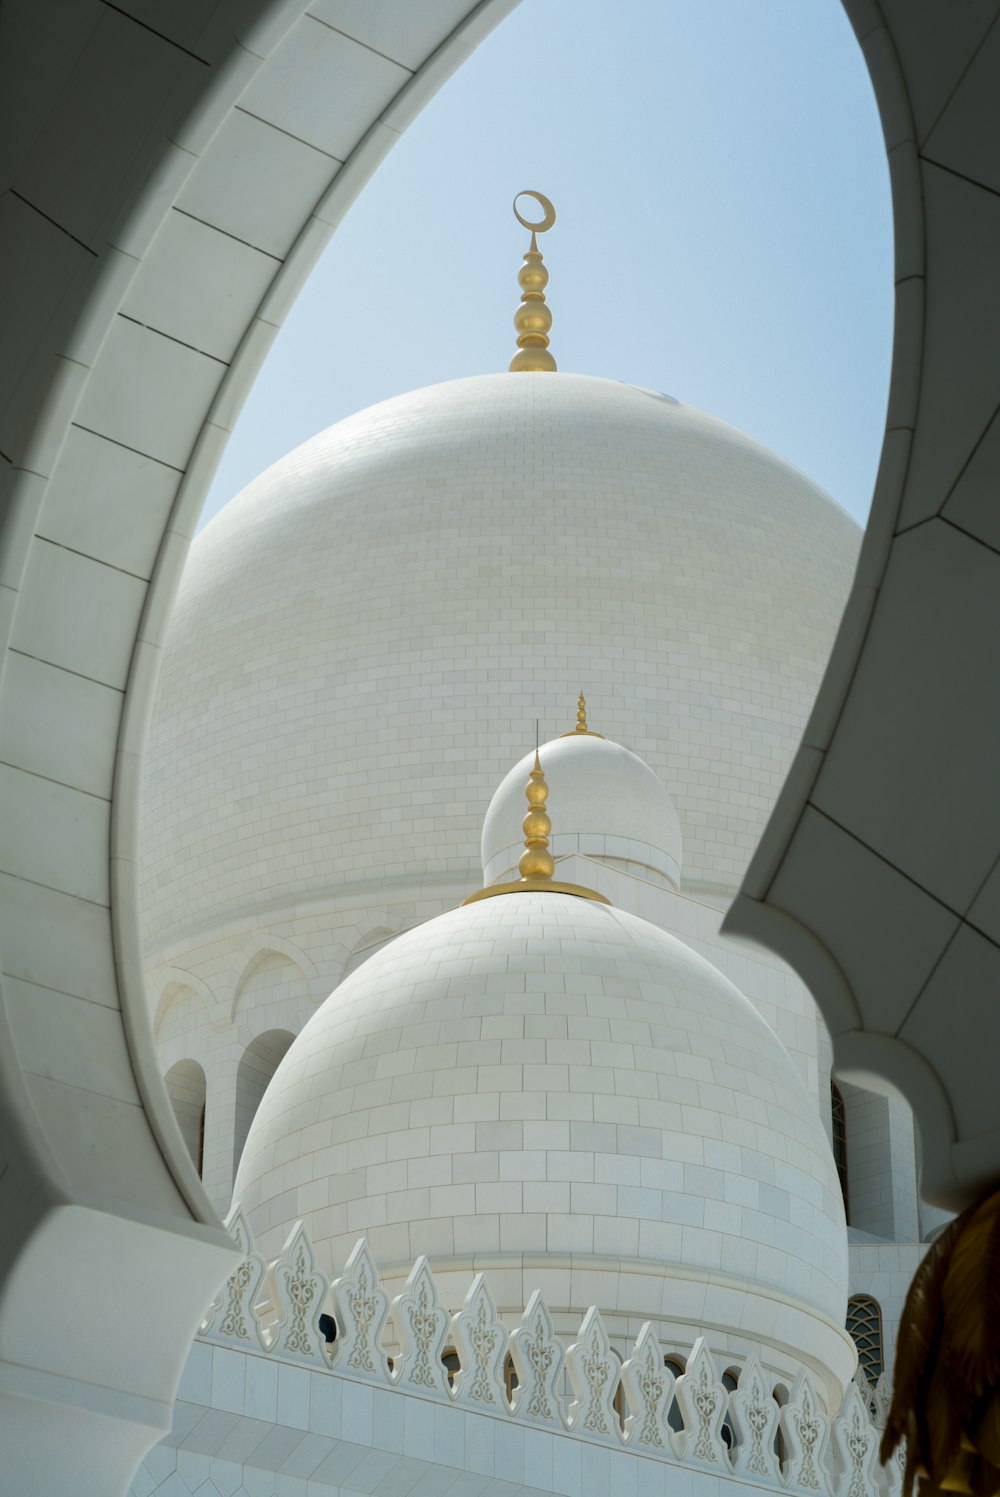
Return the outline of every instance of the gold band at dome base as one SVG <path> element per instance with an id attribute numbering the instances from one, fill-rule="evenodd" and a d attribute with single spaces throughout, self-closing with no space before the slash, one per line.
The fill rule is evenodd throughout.
<path id="1" fill-rule="evenodd" d="M 507 883 L 498 884 L 476 891 L 461 902 L 463 906 L 495 896 L 528 892 L 537 892 L 565 894 L 611 905 L 611 901 L 603 895 L 591 889 L 573 884 L 555 881 L 549 878 L 530 878 Z"/>

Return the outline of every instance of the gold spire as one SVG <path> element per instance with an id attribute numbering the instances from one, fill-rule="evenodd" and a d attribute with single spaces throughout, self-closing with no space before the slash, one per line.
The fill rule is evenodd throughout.
<path id="1" fill-rule="evenodd" d="M 537 234 L 548 231 L 556 221 L 556 213 L 552 204 L 543 194 L 525 189 L 515 197 L 513 205 L 514 214 L 520 223 L 531 232 L 531 243 L 518 274 L 518 280 L 522 290 L 521 303 L 514 315 L 518 349 L 509 366 L 509 372 L 545 371 L 556 372 L 557 364 L 549 349 L 549 333 L 552 323 L 552 314 L 547 306 L 544 293 L 549 277 L 537 244 Z M 538 203 L 544 214 L 538 223 L 529 222 L 518 210 L 517 204 L 521 197 L 530 197 Z"/>
<path id="2" fill-rule="evenodd" d="M 564 737 L 574 737 L 578 735 L 591 736 L 603 739 L 603 735 L 596 733 L 589 729 L 587 722 L 585 696 L 581 690 L 578 700 L 576 728 L 559 736 Z"/>
<path id="3" fill-rule="evenodd" d="M 519 870 L 523 879 L 537 878 L 551 880 L 555 865 L 554 859 L 549 849 L 549 835 L 551 831 L 551 821 L 545 808 L 549 792 L 540 763 L 538 747 L 525 794 L 530 808 L 521 823 L 525 834 L 525 850 L 519 861 Z"/>
<path id="4" fill-rule="evenodd" d="M 551 821 L 546 809 L 549 792 L 536 746 L 535 759 L 525 791 L 529 807 L 522 824 L 525 837 L 525 849 L 519 860 L 520 879 L 514 882 L 495 884 L 475 892 L 462 901 L 465 905 L 498 895 L 532 891 L 569 894 L 607 904 L 611 901 L 601 894 L 585 887 L 553 880 L 555 861 L 549 848 Z"/>

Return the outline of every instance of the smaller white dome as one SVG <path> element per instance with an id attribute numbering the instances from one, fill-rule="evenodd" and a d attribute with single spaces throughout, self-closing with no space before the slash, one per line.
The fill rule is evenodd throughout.
<path id="1" fill-rule="evenodd" d="M 552 820 L 550 847 L 555 859 L 578 853 L 605 861 L 634 864 L 679 887 L 682 861 L 682 836 L 678 815 L 666 787 L 643 760 L 619 744 L 594 734 L 576 733 L 547 742 L 538 752 L 550 792 L 547 808 Z M 498 786 L 486 813 L 480 845 L 486 886 L 512 875 L 524 848 L 525 787 L 534 758 L 533 751 L 517 763 Z"/>
<path id="2" fill-rule="evenodd" d="M 779 1040 L 750 1002 L 709 962 L 659 928 L 622 910 L 564 893 L 531 891 L 483 899 L 436 917 L 392 941 L 341 983 L 296 1037 L 267 1088 L 248 1135 L 235 1185 L 263 1254 L 278 1250 L 295 1221 L 304 1218 L 325 1269 L 337 1272 L 364 1233 L 390 1293 L 398 1291 L 416 1255 L 429 1255 L 443 1293 L 465 1292 L 470 1274 L 487 1267 L 501 1314 L 516 1316 L 534 1288 L 545 1287 L 552 1310 L 574 1322 L 596 1303 L 620 1333 L 650 1317 L 680 1341 L 706 1330 L 765 1346 L 791 1377 L 804 1361 L 824 1378 L 834 1403 L 856 1366 L 856 1352 L 842 1325 L 848 1269 L 844 1211 L 833 1158 L 814 1099 Z"/>

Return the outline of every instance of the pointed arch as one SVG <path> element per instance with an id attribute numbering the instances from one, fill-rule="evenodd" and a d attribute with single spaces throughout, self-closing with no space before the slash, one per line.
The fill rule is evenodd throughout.
<path id="1" fill-rule="evenodd" d="M 241 1009 L 250 1007 L 255 993 L 265 993 L 275 1001 L 291 1000 L 315 1002 L 327 994 L 320 991 L 323 982 L 312 960 L 297 946 L 269 932 L 256 933 L 244 947 L 244 965 L 233 989 L 230 1019 L 235 1021 Z"/>
<path id="2" fill-rule="evenodd" d="M 205 1071 L 197 1061 L 187 1058 L 174 1063 L 165 1074 L 164 1081 L 174 1114 L 192 1162 L 201 1177 L 203 1167 L 204 1145 L 204 1130 L 207 1087 Z"/>
<path id="3" fill-rule="evenodd" d="M 390 925 L 382 924 L 372 927 L 363 935 L 358 938 L 345 960 L 340 979 L 342 981 L 351 974 L 366 961 L 390 942 L 423 922 L 418 920 L 414 920 L 408 923 Z"/>
<path id="4" fill-rule="evenodd" d="M 859 1368 L 873 1387 L 884 1369 L 882 1314 L 879 1303 L 873 1296 L 866 1294 L 857 1294 L 850 1297 L 847 1309 L 846 1328 L 854 1341 L 858 1351 Z"/>
<path id="5" fill-rule="evenodd" d="M 192 1005 L 203 1005 L 207 1013 L 214 1007 L 217 1001 L 216 996 L 203 980 L 188 970 L 172 966 L 161 969 L 149 983 L 148 988 L 154 1035 L 158 1038 L 169 1009 L 185 1000 Z"/>
<path id="6" fill-rule="evenodd" d="M 267 929 L 250 933 L 243 942 L 242 951 L 244 960 L 243 978 L 253 970 L 255 961 L 259 956 L 274 953 L 281 954 L 300 969 L 304 976 L 312 980 L 320 981 L 320 974 L 311 958 L 299 945 Z"/>
<path id="7" fill-rule="evenodd" d="M 831 1077 L 831 1121 L 833 1154 L 842 1193 L 846 1219 L 850 1226 L 850 1216 L 848 1182 L 848 1157 L 846 1108 L 843 1094 L 836 1082 Z"/>
<path id="8" fill-rule="evenodd" d="M 291 1031 L 283 1029 L 269 1029 L 256 1036 L 246 1047 L 240 1060 L 236 1077 L 233 1160 L 233 1177 L 234 1181 L 251 1124 L 270 1081 L 295 1038 Z"/>

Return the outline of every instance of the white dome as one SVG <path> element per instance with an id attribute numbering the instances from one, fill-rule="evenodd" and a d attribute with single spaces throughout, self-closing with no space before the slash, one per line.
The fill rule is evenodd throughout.
<path id="1" fill-rule="evenodd" d="M 277 1250 L 294 1221 L 304 1218 L 325 1266 L 339 1271 L 357 1238 L 364 1233 L 387 1279 L 398 1278 L 420 1252 L 428 1254 L 436 1271 L 491 1265 L 491 1283 L 508 1310 L 572 1261 L 555 1300 L 577 1314 L 594 1301 L 605 1310 L 684 1319 L 682 1281 L 723 1281 L 757 1307 L 772 1305 L 768 1336 L 806 1336 L 801 1321 L 823 1323 L 834 1347 L 849 1346 L 839 1328 L 846 1296 L 847 1252 L 843 1205 L 831 1152 L 813 1102 L 782 1045 L 753 1007 L 721 973 L 683 944 L 643 920 L 589 900 L 562 894 L 518 893 L 479 901 L 434 919 L 393 941 L 341 984 L 295 1040 L 269 1086 L 250 1131 L 234 1187 L 263 1251 Z M 725 1324 L 740 1328 L 743 1301 L 730 1298 Z M 776 1329 L 775 1300 L 792 1307 Z"/>
<path id="2" fill-rule="evenodd" d="M 639 757 L 615 742 L 590 734 L 574 733 L 543 745 L 539 753 L 549 790 L 548 811 L 552 819 L 551 851 L 557 859 L 574 853 L 639 866 L 648 877 L 650 871 L 679 886 L 682 857 L 682 836 L 677 813 L 666 787 Z M 525 787 L 535 755 L 531 752 L 509 771 L 493 796 L 484 821 L 481 845 L 484 884 L 489 885 L 512 875 L 524 847 Z"/>
<path id="3" fill-rule="evenodd" d="M 341 422 L 277 463 L 223 510 L 194 542 L 171 623 L 151 725 L 141 836 L 144 922 L 148 954 L 263 911 L 372 891 L 478 883 L 477 841 L 491 792 L 542 721 L 544 733 L 570 727 L 581 685 L 600 731 L 630 744 L 671 789 L 684 831 L 685 887 L 735 890 L 801 736 L 849 588 L 860 536 L 853 522 L 801 474 L 743 434 L 666 396 L 590 376 L 499 374 L 462 380 L 401 396 Z"/>

